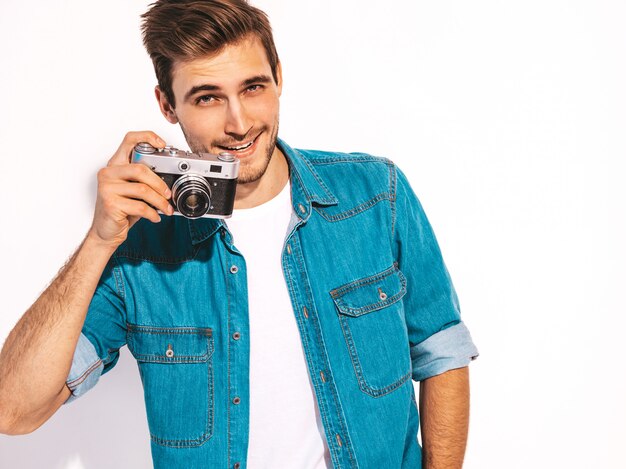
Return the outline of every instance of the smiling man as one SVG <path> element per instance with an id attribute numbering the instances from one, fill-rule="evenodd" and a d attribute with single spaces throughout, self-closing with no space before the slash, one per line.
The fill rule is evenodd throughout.
<path id="1" fill-rule="evenodd" d="M 145 165 L 129 163 L 130 152 L 139 141 L 162 147 L 166 143 L 152 132 L 129 132 L 98 178 L 98 194 L 93 223 L 81 247 L 11 332 L 0 355 L 0 431 L 10 434 L 32 433 L 63 405 L 85 393 L 118 362 L 120 348 L 126 344 L 138 363 L 144 389 L 154 466 L 165 468 L 340 468 L 461 468 L 469 421 L 469 382 L 467 365 L 478 353 L 461 318 L 456 295 L 429 222 L 403 173 L 389 160 L 368 155 L 294 149 L 278 138 L 282 73 L 266 14 L 241 0 L 157 1 L 143 16 L 144 43 L 153 62 L 158 82 L 155 92 L 162 113 L 170 123 L 180 125 L 193 152 L 233 152 L 240 164 L 234 211 L 231 219 L 173 217 L 169 187 Z M 419 413 L 412 380 L 420 382 Z M 416 436 L 422 422 L 422 449 Z"/>
<path id="2" fill-rule="evenodd" d="M 241 208 L 254 207 L 272 198 L 286 184 L 288 177 L 287 161 L 277 145 L 279 102 L 282 86 L 282 71 L 270 36 L 266 39 L 272 46 L 267 54 L 262 40 L 255 34 L 245 34 L 240 37 L 233 38 L 234 43 L 223 45 L 218 54 L 205 55 L 206 49 L 198 50 L 191 60 L 177 60 L 171 70 L 171 88 L 168 80 L 161 80 L 163 89 L 158 85 L 155 92 L 163 114 L 170 123 L 179 123 L 191 150 L 197 152 L 218 153 L 226 150 L 236 155 L 240 163 L 236 207 Z M 163 47 L 164 38 L 153 34 L 146 22 L 145 29 L 145 41 L 147 49 Z M 155 13 L 155 20 L 170 20 Z M 271 64 L 268 54 L 274 57 Z"/>

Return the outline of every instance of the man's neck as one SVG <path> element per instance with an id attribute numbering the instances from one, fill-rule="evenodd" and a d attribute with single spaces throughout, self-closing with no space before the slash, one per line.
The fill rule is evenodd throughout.
<path id="1" fill-rule="evenodd" d="M 262 204 L 272 199 L 281 192 L 287 183 L 289 178 L 289 166 L 286 158 L 280 149 L 276 147 L 270 162 L 264 175 L 254 182 L 237 185 L 234 209 L 243 209 L 252 208 Z"/>

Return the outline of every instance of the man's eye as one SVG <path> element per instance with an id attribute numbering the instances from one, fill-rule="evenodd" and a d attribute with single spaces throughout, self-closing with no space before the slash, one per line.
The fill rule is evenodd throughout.
<path id="1" fill-rule="evenodd" d="M 215 96 L 211 95 L 204 95 L 199 97 L 196 100 L 196 104 L 208 104 L 216 100 Z"/>
<path id="2" fill-rule="evenodd" d="M 260 90 L 262 87 L 262 85 L 256 84 L 254 85 L 252 85 L 247 88 L 248 91 L 253 92 Z"/>

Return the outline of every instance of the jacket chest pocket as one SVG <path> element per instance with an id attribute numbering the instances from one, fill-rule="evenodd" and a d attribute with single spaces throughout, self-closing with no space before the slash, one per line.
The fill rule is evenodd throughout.
<path id="1" fill-rule="evenodd" d="M 379 397 L 392 391 L 404 383 L 411 375 L 411 367 L 410 350 L 403 308 L 402 298 L 406 292 L 406 280 L 395 265 L 383 272 L 354 281 L 335 289 L 330 292 L 338 312 L 339 320 L 360 389 L 373 397 Z"/>
<path id="2" fill-rule="evenodd" d="M 127 341 L 129 349 L 137 361 L 143 386 L 148 422 L 152 441 L 163 446 L 180 447 L 191 447 L 201 445 L 209 439 L 213 432 L 214 400 L 212 356 L 214 348 L 212 332 L 211 328 L 141 326 L 128 324 L 128 334 Z"/>

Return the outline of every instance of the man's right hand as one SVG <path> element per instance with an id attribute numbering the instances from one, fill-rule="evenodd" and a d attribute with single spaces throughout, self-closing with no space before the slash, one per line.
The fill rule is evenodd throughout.
<path id="1" fill-rule="evenodd" d="M 155 208 L 168 215 L 173 215 L 173 209 L 168 200 L 171 196 L 171 192 L 165 182 L 145 165 L 129 163 L 131 152 L 137 143 L 146 142 L 156 147 L 163 147 L 166 143 L 152 131 L 141 131 L 127 133 L 119 148 L 110 159 L 107 165 L 98 172 L 98 189 L 93 222 L 88 234 L 88 237 L 115 250 L 126 238 L 128 231 L 139 218 L 146 218 L 155 223 L 160 222 L 160 217 Z"/>

